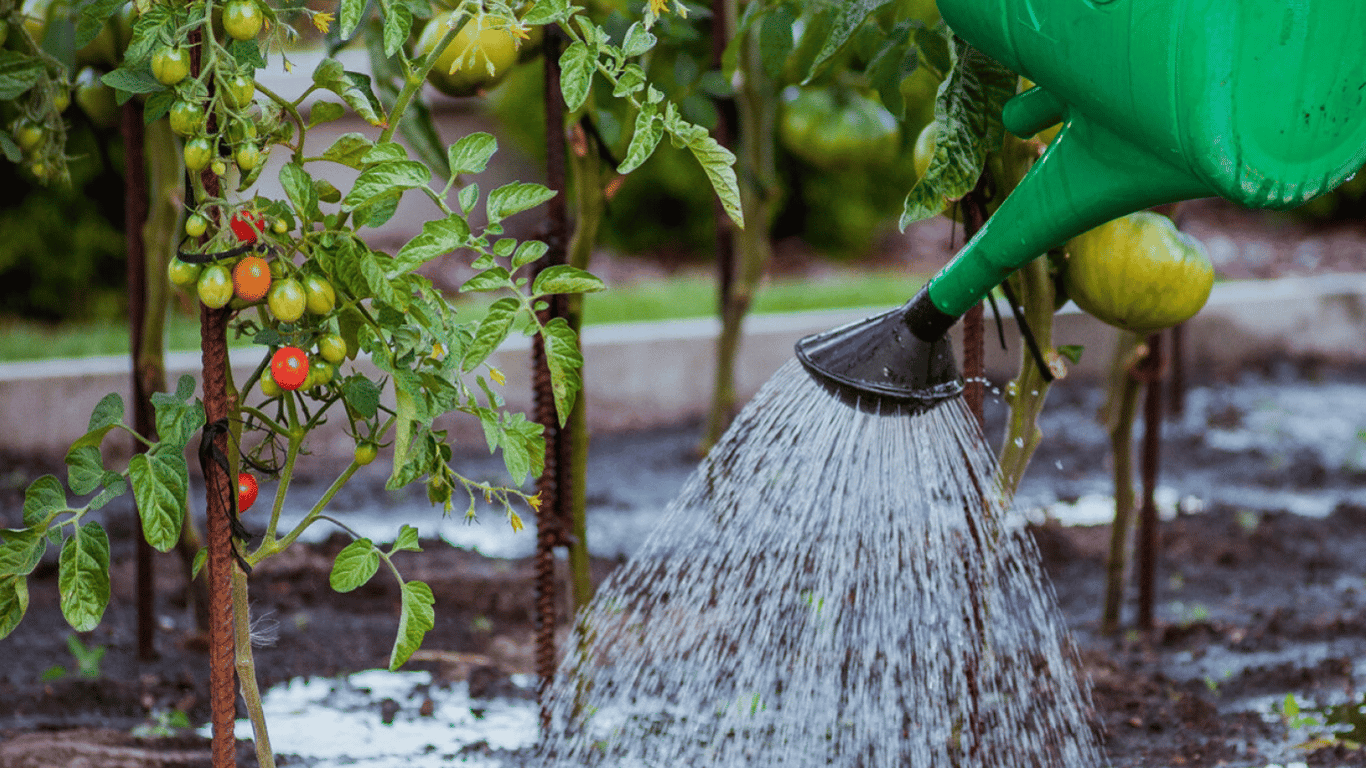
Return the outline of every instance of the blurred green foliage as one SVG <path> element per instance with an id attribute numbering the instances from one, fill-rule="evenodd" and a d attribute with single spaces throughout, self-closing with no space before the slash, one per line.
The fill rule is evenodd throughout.
<path id="1" fill-rule="evenodd" d="M 1314 200 L 1294 210 L 1295 215 L 1314 221 L 1329 221 L 1366 220 L 1366 175 L 1364 167 L 1350 180 L 1346 182 L 1333 191 Z"/>
<path id="2" fill-rule="evenodd" d="M 53 322 L 65 320 L 102 320 L 117 317 L 125 305 L 126 265 L 122 228 L 123 198 L 121 143 L 93 132 L 83 119 L 70 130 L 68 148 L 72 185 L 39 186 L 21 167 L 0 162 L 0 315 Z"/>

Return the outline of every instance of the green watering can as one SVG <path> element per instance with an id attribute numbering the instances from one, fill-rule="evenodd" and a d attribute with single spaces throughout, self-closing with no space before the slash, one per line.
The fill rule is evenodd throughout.
<path id="1" fill-rule="evenodd" d="M 850 400 L 877 407 L 887 400 L 926 408 L 962 390 L 945 335 L 958 318 L 1021 266 L 1062 242 L 1115 218 L 1163 203 L 1218 195 L 1250 208 L 1294 208 L 1340 185 L 1366 163 L 1366 0 L 937 0 L 942 17 L 960 37 L 1038 86 L 1008 101 L 1002 118 L 1011 132 L 1024 138 L 1060 121 L 1065 123 L 1050 147 L 977 234 L 907 305 L 892 312 L 801 340 L 796 354 L 816 378 Z"/>

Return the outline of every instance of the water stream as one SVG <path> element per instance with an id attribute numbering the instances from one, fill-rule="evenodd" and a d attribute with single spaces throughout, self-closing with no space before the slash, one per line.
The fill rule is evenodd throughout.
<path id="1" fill-rule="evenodd" d="M 1021 520 L 1000 504 L 990 486 L 994 459 L 961 402 L 955 399 L 920 415 L 893 410 L 876 415 L 848 406 L 822 389 L 793 361 L 774 375 L 685 484 L 663 520 L 629 563 L 617 570 L 582 616 L 547 701 L 555 722 L 539 756 L 547 765 L 644 765 L 1041 766 L 1093 766 L 1106 764 L 1089 719 L 1088 691 L 1075 674 L 1074 650 Z"/>

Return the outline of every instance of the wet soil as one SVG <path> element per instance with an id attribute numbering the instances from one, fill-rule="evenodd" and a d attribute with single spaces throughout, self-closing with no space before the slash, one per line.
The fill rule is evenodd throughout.
<path id="1" fill-rule="evenodd" d="M 1354 430 L 1366 425 L 1366 413 L 1333 406 L 1334 398 L 1366 404 L 1366 377 L 1353 370 L 1313 382 L 1250 378 L 1237 386 L 1213 384 L 1190 391 L 1185 415 L 1167 424 L 1163 481 L 1166 491 L 1153 630 L 1136 628 L 1133 588 L 1118 637 L 1099 633 L 1109 526 L 1059 523 L 1109 483 L 1093 413 L 1102 393 L 1091 387 L 1057 388 L 1042 426 L 1047 436 L 1020 497 L 1053 514 L 1037 513 L 1033 531 L 1062 608 L 1074 632 L 1113 763 L 1118 768 L 1145 766 L 1263 766 L 1299 760 L 1311 765 L 1366 765 L 1366 754 L 1334 739 L 1329 725 L 1290 728 L 1279 710 L 1288 693 L 1306 706 L 1361 703 L 1366 678 L 1366 506 L 1357 501 L 1366 477 L 1354 432 L 1345 444 L 1325 436 L 1323 425 L 1344 419 Z M 30 580 L 31 604 L 24 622 L 0 647 L 0 767 L 80 763 L 93 766 L 206 764 L 206 743 L 186 731 L 169 738 L 130 736 L 178 709 L 195 725 L 207 720 L 205 637 L 196 630 L 180 564 L 174 556 L 157 556 L 157 658 L 137 660 L 130 514 L 107 518 L 114 547 L 113 598 L 100 628 L 79 638 L 84 647 L 105 649 L 95 677 L 81 677 L 57 603 L 56 564 L 45 561 Z M 255 651 L 263 688 L 298 677 L 328 676 L 385 667 L 395 631 L 399 597 L 392 580 L 378 578 L 350 595 L 338 595 L 327 585 L 332 557 L 346 542 L 336 537 L 297 547 L 263 564 L 252 576 L 253 616 L 266 644 Z M 400 570 L 433 586 L 437 621 L 412 669 L 429 669 L 438 683 L 466 680 L 473 698 L 531 696 L 509 676 L 533 672 L 531 638 L 534 623 L 530 560 L 489 557 L 439 541 L 424 541 L 422 552 L 399 555 Z M 623 469 L 590 492 L 595 506 L 621 516 L 638 493 L 632 461 L 672 468 L 649 482 L 679 482 L 689 466 L 694 425 L 599 439 L 593 455 Z M 1318 498 L 1317 517 L 1277 508 L 1283 498 Z M 11 491 L 0 498 L 0 522 L 11 524 L 19 511 Z M 620 561 L 620 555 L 595 558 L 594 577 L 600 580 Z M 1326 414 L 1294 414 L 1294 403 L 1306 400 L 1334 410 Z M 989 410 L 992 435 L 1004 412 L 998 401 Z M 1280 413 L 1278 431 L 1266 428 L 1267 413 Z M 636 503 L 635 517 L 659 514 Z M 387 716 L 382 702 L 375 704 L 374 719 Z M 242 765 L 255 762 L 244 743 Z"/>

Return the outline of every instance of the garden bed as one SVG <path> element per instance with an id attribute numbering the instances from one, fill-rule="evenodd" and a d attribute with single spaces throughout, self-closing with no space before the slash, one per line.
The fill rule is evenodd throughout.
<path id="1" fill-rule="evenodd" d="M 1091 417 L 1102 393 L 1090 387 L 1058 387 L 1042 424 L 1046 437 L 1019 498 L 1052 514 L 1036 522 L 1036 538 L 1091 680 L 1114 766 L 1261 766 L 1298 760 L 1314 765 L 1362 765 L 1365 756 L 1338 743 L 1311 750 L 1295 746 L 1328 732 L 1320 728 L 1289 729 L 1278 711 L 1288 693 L 1306 705 L 1360 702 L 1366 676 L 1366 505 L 1360 496 L 1366 461 L 1357 431 L 1366 428 L 1366 390 L 1359 371 L 1283 371 L 1279 375 L 1193 389 L 1185 415 L 1167 425 L 1162 498 L 1169 511 L 1163 524 L 1156 634 L 1097 635 L 1108 526 L 1085 523 L 1088 510 L 1103 510 L 1109 485 L 1102 432 Z M 207 760 L 203 743 L 182 732 L 174 738 L 132 740 L 128 733 L 182 710 L 196 726 L 207 719 L 205 644 L 186 605 L 177 560 L 158 556 L 159 659 L 136 662 L 131 519 L 127 512 L 107 518 L 114 547 L 114 598 L 102 626 L 80 642 L 106 649 L 94 679 L 79 676 L 56 601 L 55 566 L 44 564 L 31 581 L 29 615 L 5 644 L 0 674 L 0 767 L 47 764 L 55 755 L 82 756 L 92 765 L 191 765 Z M 479 714 L 501 705 L 530 714 L 527 673 L 531 673 L 531 568 L 517 548 L 530 545 L 530 535 L 503 534 L 506 524 L 490 511 L 476 528 L 483 551 L 509 555 L 495 558 L 428 540 L 422 553 L 402 553 L 398 564 L 408 577 L 428 580 L 437 598 L 437 622 L 413 668 L 432 675 L 347 705 L 376 739 L 398 740 L 395 722 L 430 726 L 416 744 L 391 743 L 390 765 L 411 755 L 483 757 L 495 764 L 519 763 L 516 752 L 493 749 L 504 741 L 451 737 L 457 721 L 478 733 Z M 385 666 L 395 629 L 398 597 L 393 582 L 378 578 L 354 594 L 338 595 L 327 586 L 331 557 L 345 542 L 333 536 L 267 562 L 252 577 L 257 628 L 277 639 L 256 651 L 263 687 L 297 678 L 337 676 Z M 696 426 L 601 438 L 594 445 L 589 493 L 593 517 L 619 535 L 593 537 L 599 579 L 636 545 L 692 466 Z M 398 501 L 370 483 L 363 483 L 339 514 L 350 522 L 396 528 Z M 0 508 L 0 523 L 15 524 L 17 495 L 8 490 Z M 469 458 L 470 473 L 497 472 L 483 457 Z M 526 716 L 521 744 L 534 738 L 534 717 Z M 1003 407 L 993 402 L 990 419 L 999 422 Z M 474 699 L 442 696 L 454 688 Z M 335 764 L 313 758 L 296 764 Z"/>

